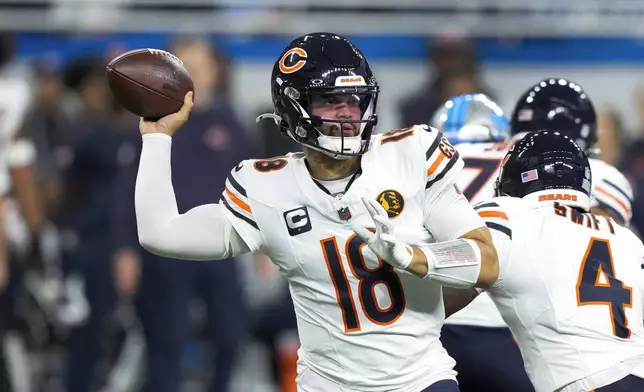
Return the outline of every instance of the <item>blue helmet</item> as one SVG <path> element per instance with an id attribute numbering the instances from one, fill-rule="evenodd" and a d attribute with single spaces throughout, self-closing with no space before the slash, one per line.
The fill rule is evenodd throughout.
<path id="1" fill-rule="evenodd" d="M 452 98 L 436 111 L 430 125 L 442 131 L 452 144 L 467 143 L 500 142 L 505 141 L 509 134 L 509 121 L 496 103 L 483 94 L 464 94 Z"/>

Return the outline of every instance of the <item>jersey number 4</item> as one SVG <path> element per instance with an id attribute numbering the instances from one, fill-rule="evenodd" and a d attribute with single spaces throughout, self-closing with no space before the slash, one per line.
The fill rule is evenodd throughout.
<path id="1" fill-rule="evenodd" d="M 404 312 L 406 301 L 401 281 L 394 271 L 392 266 L 379 259 L 379 265 L 375 268 L 369 268 L 366 264 L 364 257 L 361 252 L 366 243 L 354 234 L 346 241 L 345 250 L 346 256 L 351 272 L 358 280 L 358 290 L 360 303 L 365 316 L 373 323 L 384 326 L 394 323 Z M 345 332 L 355 332 L 361 330 L 360 322 L 352 292 L 342 261 L 336 238 L 332 237 L 320 241 L 330 275 L 335 288 L 337 300 L 341 310 L 344 323 Z M 377 302 L 375 286 L 380 283 L 384 284 L 388 290 L 391 305 L 383 310 Z"/>
<path id="2" fill-rule="evenodd" d="M 613 334 L 618 337 L 626 339 L 630 337 L 630 331 L 625 313 L 625 307 L 632 307 L 632 288 L 627 286 L 615 277 L 614 265 L 609 241 L 604 239 L 592 238 L 588 246 L 580 268 L 576 289 L 578 306 L 593 305 L 608 305 L 612 326 Z"/>

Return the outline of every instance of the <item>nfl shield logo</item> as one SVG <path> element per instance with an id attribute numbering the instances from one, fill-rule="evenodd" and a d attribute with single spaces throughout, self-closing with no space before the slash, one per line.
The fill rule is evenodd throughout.
<path id="1" fill-rule="evenodd" d="M 351 214 L 348 207 L 342 207 L 337 211 L 340 219 L 344 221 L 347 221 L 351 219 Z"/>

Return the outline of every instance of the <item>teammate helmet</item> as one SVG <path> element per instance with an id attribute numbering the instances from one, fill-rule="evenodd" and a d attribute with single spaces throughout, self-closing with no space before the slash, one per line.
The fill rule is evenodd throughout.
<path id="1" fill-rule="evenodd" d="M 258 119 L 273 118 L 282 130 L 297 142 L 339 159 L 364 154 L 368 149 L 373 129 L 377 122 L 376 109 L 379 87 L 368 63 L 361 51 L 345 38 L 331 33 L 312 33 L 296 38 L 285 49 L 274 66 L 271 79 L 274 114 L 261 115 Z M 349 98 L 352 105 L 359 107 L 360 119 L 337 119 L 323 118 L 313 115 L 311 105 L 314 100 L 323 100 L 333 102 Z M 340 130 L 331 135 L 322 131 L 323 124 Z M 355 133 L 345 134 L 346 128 L 355 128 Z"/>
<path id="2" fill-rule="evenodd" d="M 570 194 L 574 194 L 574 201 L 578 201 L 578 205 L 587 209 L 589 206 L 591 186 L 591 171 L 588 159 L 583 150 L 569 137 L 561 132 L 553 130 L 543 130 L 529 133 L 512 147 L 502 162 L 500 173 L 495 185 L 497 196 L 509 196 L 522 198 L 536 192 L 551 190 L 565 190 Z"/>
<path id="3" fill-rule="evenodd" d="M 467 143 L 500 142 L 507 139 L 509 130 L 509 122 L 502 110 L 496 103 L 483 94 L 466 94 L 453 97 L 437 110 L 433 117 L 431 125 L 443 132 L 452 144 Z"/>
<path id="4" fill-rule="evenodd" d="M 517 102 L 511 117 L 511 131 L 512 135 L 543 129 L 557 130 L 569 136 L 588 153 L 597 143 L 596 115 L 594 107 L 589 97 L 579 85 L 569 80 L 552 78 L 542 80 L 525 92 Z"/>

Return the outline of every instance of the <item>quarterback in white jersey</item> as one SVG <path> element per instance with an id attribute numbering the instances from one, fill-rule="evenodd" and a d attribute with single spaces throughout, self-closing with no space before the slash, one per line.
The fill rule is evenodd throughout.
<path id="1" fill-rule="evenodd" d="M 461 392 L 476 392 L 481 390 L 481 385 L 485 385 L 488 390 L 498 392 L 528 392 L 534 390 L 524 371 L 520 353 L 507 326 L 492 301 L 486 293 L 481 293 L 466 307 L 447 318 L 440 337 L 447 351 L 457 362 L 456 368 Z M 432 126 L 442 131 L 459 153 L 464 162 L 464 167 L 457 180 L 457 186 L 472 204 L 495 197 L 494 184 L 497 178 L 501 162 L 506 155 L 509 133 L 509 122 L 500 107 L 484 94 L 465 94 L 451 98 L 436 112 L 432 120 Z"/>
<path id="2" fill-rule="evenodd" d="M 530 88 L 519 98 L 515 106 L 511 121 L 511 131 L 514 140 L 519 140 L 528 132 L 546 128 L 558 130 L 571 137 L 577 144 L 581 146 L 589 157 L 593 179 L 591 198 L 591 211 L 597 214 L 606 215 L 613 218 L 620 224 L 629 226 L 632 215 L 632 209 L 633 193 L 631 185 L 623 174 L 612 166 L 600 160 L 592 158 L 597 151 L 596 145 L 598 138 L 595 109 L 590 98 L 579 85 L 569 80 L 558 78 L 549 78 L 541 81 Z"/>
<path id="3" fill-rule="evenodd" d="M 5 203 L 6 197 L 11 187 L 10 166 L 23 166 L 25 162 L 30 163 L 34 156 L 33 146 L 28 142 L 15 140 L 22 126 L 31 101 L 31 94 L 29 86 L 24 80 L 17 78 L 0 77 L 0 84 L 2 91 L 0 98 L 0 245 L 1 252 L 0 259 L 0 292 L 8 279 L 5 255 L 6 244 L 5 225 L 8 229 L 12 227 L 6 224 L 5 217 L 6 204 Z"/>
<path id="4" fill-rule="evenodd" d="M 644 245 L 631 231 L 619 225 L 610 218 L 589 213 L 590 204 L 591 172 L 586 155 L 572 139 L 556 131 L 531 132 L 515 146 L 505 159 L 497 185 L 499 197 L 474 206 L 480 212 L 485 212 L 485 219 L 492 232 L 499 253 L 500 265 L 499 279 L 489 293 L 517 339 L 524 359 L 526 370 L 537 392 L 644 391 L 644 380 L 633 375 L 637 367 L 644 365 Z"/>
<path id="5" fill-rule="evenodd" d="M 153 123 L 142 121 L 143 147 L 136 187 L 135 202 L 140 242 L 147 249 L 162 256 L 198 260 L 222 259 L 243 253 L 261 251 L 268 255 L 288 281 L 296 312 L 301 346 L 299 353 L 297 384 L 301 392 L 366 391 L 431 392 L 458 390 L 452 361 L 438 341 L 444 317 L 442 286 L 461 288 L 492 286 L 498 274 L 496 255 L 487 226 L 453 185 L 463 164 L 458 154 L 439 131 L 425 126 L 416 126 L 373 136 L 378 85 L 361 51 L 344 38 L 327 32 L 301 36 L 290 43 L 273 68 L 272 91 L 275 113 L 262 116 L 275 120 L 286 134 L 303 145 L 304 152 L 266 160 L 245 160 L 231 171 L 220 204 L 203 205 L 179 215 L 170 177 L 170 137 L 187 118 L 191 105 L 190 92 L 181 111 Z"/>

